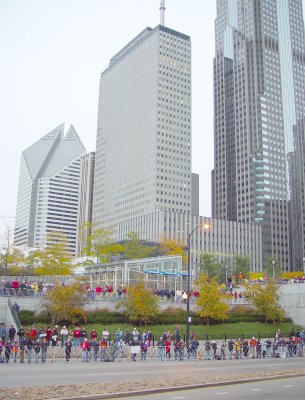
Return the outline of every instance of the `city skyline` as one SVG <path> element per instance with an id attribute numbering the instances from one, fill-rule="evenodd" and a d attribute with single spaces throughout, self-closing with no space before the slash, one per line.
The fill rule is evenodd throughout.
<path id="1" fill-rule="evenodd" d="M 72 120 L 76 130 L 88 151 L 95 150 L 98 92 L 98 84 L 101 72 L 105 69 L 112 55 L 139 32 L 148 26 L 156 26 L 159 22 L 159 0 L 152 0 L 144 5 L 141 1 L 134 0 L 129 2 L 115 1 L 110 8 L 109 2 L 62 1 L 44 2 L 43 6 L 37 1 L 13 1 L 8 4 L 0 6 L 3 25 L 8 33 L 5 41 L 2 66 L 2 78 L 3 95 L 1 116 L 5 138 L 10 138 L 1 154 L 1 169 L 10 162 L 12 166 L 7 173 L 1 175 L 2 186 L 6 188 L 6 197 L 1 201 L 0 216 L 15 216 L 20 156 L 21 151 L 40 138 L 41 134 L 64 121 L 69 125 Z M 193 147 L 194 145 L 192 171 L 200 174 L 201 197 L 200 212 L 205 215 L 210 215 L 210 171 L 212 167 L 213 147 L 212 83 L 213 27 L 216 10 L 216 3 L 209 6 L 207 10 L 196 0 L 189 11 L 191 18 L 185 18 L 185 6 L 183 1 L 166 0 L 165 26 L 185 32 L 192 36 L 193 58 Z M 107 29 L 115 25 L 116 29 L 111 41 L 105 40 Z M 128 14 L 127 20 L 116 12 L 118 8 Z M 204 91 L 208 94 L 199 100 L 195 93 Z M 204 78 L 210 76 L 210 85 L 208 90 Z M 202 119 L 202 112 L 206 112 L 207 116 Z M 103 15 L 101 25 L 98 15 Z M 209 155 L 201 156 L 202 151 Z M 32 15 L 35 9 L 35 21 Z M 87 7 L 85 14 L 82 7 Z M 210 37 L 208 41 L 203 38 Z M 202 57 L 208 54 L 212 56 Z"/>

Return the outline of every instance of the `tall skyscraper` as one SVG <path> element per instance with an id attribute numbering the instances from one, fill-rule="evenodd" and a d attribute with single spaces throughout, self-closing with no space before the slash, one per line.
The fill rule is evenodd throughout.
<path id="1" fill-rule="evenodd" d="M 93 213 L 93 220 L 107 226 L 113 226 L 117 223 L 158 210 L 166 210 L 184 213 L 191 213 L 192 204 L 191 195 L 192 184 L 191 169 L 191 44 L 189 36 L 163 26 L 164 6 L 161 1 L 161 24 L 152 29 L 146 28 L 111 59 L 109 67 L 101 74 L 99 99 Z"/>
<path id="2" fill-rule="evenodd" d="M 214 91 L 215 142 L 214 167 L 212 176 L 213 196 L 213 217 L 228 220 L 259 224 L 262 228 L 262 248 L 264 265 L 272 259 L 279 260 L 285 269 L 303 269 L 304 243 L 304 135 L 305 95 L 305 48 L 302 0 L 217 0 L 217 16 L 215 28 Z"/>
<path id="3" fill-rule="evenodd" d="M 62 124 L 32 145 L 23 152 L 21 158 L 16 215 L 14 243 L 17 246 L 42 247 L 46 244 L 48 235 L 53 232 L 59 232 L 65 235 L 68 240 L 69 249 L 74 255 L 76 251 L 77 219 L 79 198 L 80 172 L 80 157 L 85 154 L 85 149 L 72 125 L 64 138 L 64 125 Z"/>

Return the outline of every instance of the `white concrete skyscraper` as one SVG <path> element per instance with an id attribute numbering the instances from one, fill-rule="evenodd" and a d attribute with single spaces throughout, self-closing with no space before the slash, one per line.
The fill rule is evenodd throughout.
<path id="1" fill-rule="evenodd" d="M 48 234 L 52 232 L 60 232 L 67 237 L 69 249 L 74 255 L 76 250 L 77 219 L 79 199 L 80 173 L 80 157 L 85 154 L 85 149 L 72 125 L 64 138 L 64 125 L 62 124 L 32 145 L 23 152 L 21 158 L 16 215 L 14 244 L 18 246 L 41 247 L 45 246 Z"/>
<path id="2" fill-rule="evenodd" d="M 159 24 L 154 29 L 146 28 L 111 59 L 109 67 L 101 74 L 99 99 L 93 213 L 93 220 L 107 226 L 113 226 L 117 223 L 155 211 L 167 210 L 182 213 L 191 213 L 192 202 L 191 197 L 192 182 L 191 169 L 191 46 L 190 37 Z M 164 4 L 160 11 L 164 18 Z"/>
<path id="3" fill-rule="evenodd" d="M 304 245 L 304 142 L 305 90 L 305 48 L 302 0 L 217 0 L 217 16 L 215 27 L 214 94 L 215 148 L 213 179 L 213 218 L 257 224 L 262 227 L 262 240 L 263 262 L 265 266 L 271 260 L 278 260 L 285 269 L 303 269 Z"/>

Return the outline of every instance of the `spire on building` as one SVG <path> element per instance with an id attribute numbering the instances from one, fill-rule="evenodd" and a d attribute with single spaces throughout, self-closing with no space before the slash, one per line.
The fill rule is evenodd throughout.
<path id="1" fill-rule="evenodd" d="M 164 22 L 165 10 L 166 9 L 165 6 L 165 0 L 161 0 L 160 5 L 160 23 L 163 27 L 164 26 Z"/>

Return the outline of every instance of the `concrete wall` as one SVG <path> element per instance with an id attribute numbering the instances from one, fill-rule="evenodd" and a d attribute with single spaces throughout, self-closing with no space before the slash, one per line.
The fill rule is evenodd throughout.
<path id="1" fill-rule="evenodd" d="M 295 324 L 300 326 L 305 327 L 305 284 L 299 283 L 301 284 L 291 284 L 281 285 L 280 290 L 280 303 L 282 307 L 286 312 L 288 316 L 292 319 Z"/>
<path id="2" fill-rule="evenodd" d="M 8 298 L 6 297 L 1 297 L 0 295 L 0 324 L 4 324 L 7 328 L 8 327 L 12 325 L 15 327 L 16 331 L 18 327 L 17 327 L 12 314 L 8 305 Z"/>
<path id="3" fill-rule="evenodd" d="M 280 286 L 280 304 L 286 312 L 287 316 L 291 318 L 295 324 L 305 327 L 305 284 L 289 284 Z M 43 301 L 41 298 L 11 297 L 12 304 L 15 300 L 19 305 L 21 310 L 23 309 L 32 310 L 39 314 L 43 308 Z M 90 301 L 87 306 L 87 310 L 107 309 L 110 311 L 115 311 L 116 302 L 104 300 Z M 14 324 L 13 318 L 7 305 L 7 297 L 0 297 L 0 324 L 2 321 L 3 314 L 7 325 Z M 167 308 L 168 306 L 185 308 L 185 306 L 180 303 L 168 302 L 164 302 L 160 301 L 161 308 Z"/>

